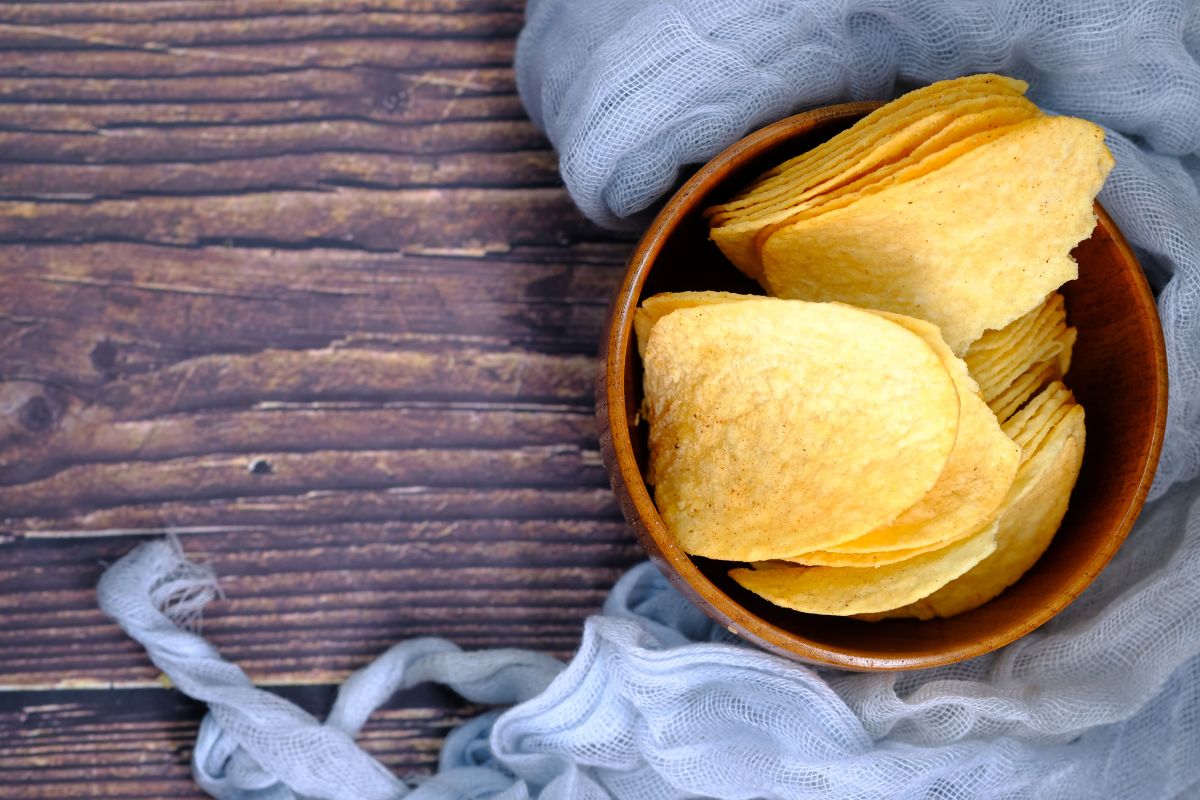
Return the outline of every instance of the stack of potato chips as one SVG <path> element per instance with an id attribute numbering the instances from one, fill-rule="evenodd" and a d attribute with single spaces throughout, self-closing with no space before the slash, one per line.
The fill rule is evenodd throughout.
<path id="1" fill-rule="evenodd" d="M 833 300 L 905 314 L 935 323 L 957 355 L 988 329 L 1000 329 L 1040 303 L 1052 291 L 1078 274 L 1069 250 L 1089 235 L 1095 223 L 1091 203 L 1113 163 L 1099 127 L 1078 118 L 1046 116 L 1022 96 L 1025 83 L 992 74 L 934 84 L 887 104 L 831 140 L 767 173 L 731 201 L 707 210 L 713 240 L 738 268 L 760 281 L 770 295 L 811 300 Z"/>
<path id="2" fill-rule="evenodd" d="M 730 573 L 742 585 L 779 605 L 812 613 L 865 616 L 951 616 L 986 602 L 1018 579 L 1043 552 L 1061 521 L 1083 457 L 1084 413 L 1064 384 L 1075 336 L 1057 287 L 1077 274 L 1069 252 L 1094 226 L 1092 202 L 1112 164 L 1100 129 L 1082 120 L 1045 116 L 1022 96 L 1025 84 L 998 76 L 973 76 L 920 89 L 882 108 L 819 147 L 769 171 L 733 200 L 708 210 L 712 238 L 736 266 L 758 280 L 775 299 L 717 292 L 685 292 L 649 297 L 634 318 L 645 369 L 645 412 L 650 425 L 650 473 L 658 509 L 683 551 L 712 558 L 751 563 Z"/>

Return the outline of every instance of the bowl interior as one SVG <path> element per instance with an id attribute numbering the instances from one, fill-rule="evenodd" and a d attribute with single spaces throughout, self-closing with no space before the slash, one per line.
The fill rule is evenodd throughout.
<path id="1" fill-rule="evenodd" d="M 671 581 L 714 619 L 764 648 L 810 662 L 867 670 L 928 667 L 960 660 L 998 648 L 1043 624 L 1078 595 L 1113 556 L 1141 508 L 1157 462 L 1165 416 L 1166 369 L 1161 331 L 1150 290 L 1128 245 L 1099 205 L 1097 229 L 1075 251 L 1081 277 L 1063 287 L 1070 323 L 1080 331 L 1067 382 L 1086 411 L 1088 436 L 1082 470 L 1063 523 L 1048 551 L 1016 585 L 980 608 L 947 620 L 868 622 L 800 613 L 777 607 L 741 588 L 726 576 L 729 563 L 689 556 L 680 551 L 663 525 L 645 485 L 647 426 L 636 414 L 641 402 L 641 364 L 632 340 L 632 313 L 643 297 L 664 291 L 715 289 L 761 294 L 761 288 L 734 268 L 709 240 L 701 209 L 731 196 L 763 170 L 810 148 L 852 124 L 878 105 L 858 103 L 820 109 L 778 122 L 737 143 L 696 173 L 661 211 L 639 244 L 614 305 L 598 393 L 603 449 L 621 506 L 648 552 Z"/>

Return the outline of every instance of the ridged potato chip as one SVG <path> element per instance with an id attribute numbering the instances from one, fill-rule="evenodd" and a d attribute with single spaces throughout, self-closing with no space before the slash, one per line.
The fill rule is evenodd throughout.
<path id="1" fill-rule="evenodd" d="M 939 357 L 924 340 L 902 326 L 866 311 L 842 305 L 755 298 L 674 310 L 652 325 L 645 350 L 645 407 L 650 426 L 649 476 L 660 515 L 685 552 L 715 558 L 756 562 L 824 548 L 858 537 L 896 518 L 930 491 L 945 467 L 958 433 L 959 401 L 955 384 Z"/>
<path id="2" fill-rule="evenodd" d="M 922 619 L 953 616 L 975 608 L 997 596 L 1020 579 L 1034 564 L 1050 544 L 1066 512 L 1070 495 L 1081 467 L 1085 441 L 1084 410 L 1076 404 L 1054 428 L 1044 443 L 1021 468 L 1010 496 L 998 519 L 996 551 L 960 577 L 926 597 L 887 613 L 871 615 L 868 619 L 911 617 Z"/>
<path id="3" fill-rule="evenodd" d="M 659 293 L 644 300 L 639 308 L 635 310 L 633 325 L 637 342 L 639 355 L 644 357 L 646 345 L 652 327 L 660 318 L 675 310 L 725 302 L 736 302 L 753 298 L 757 296 L 719 291 L 686 291 L 680 292 Z"/>
<path id="4" fill-rule="evenodd" d="M 930 113 L 962 101 L 985 101 L 985 105 L 1009 97 L 1022 97 L 1028 85 L 1023 81 L 993 74 L 979 74 L 935 83 L 915 90 L 876 110 L 821 145 L 783 162 L 768 170 L 731 200 L 705 209 L 705 216 L 718 225 L 727 217 L 735 217 L 748 208 L 768 204 L 814 185 L 819 174 L 855 174 L 854 164 L 886 163 L 887 157 L 884 153 L 873 159 L 869 156 L 911 126 L 920 124 Z M 897 152 L 908 152 L 902 146 Z"/>
<path id="5" fill-rule="evenodd" d="M 842 567 L 877 567 L 902 562 L 914 557 L 939 550 L 977 532 L 968 530 L 965 534 L 924 546 L 904 549 L 882 550 L 863 552 L 839 552 L 827 550 L 810 552 L 782 560 L 789 563 L 807 566 Z"/>
<path id="6" fill-rule="evenodd" d="M 999 136 L 1002 129 L 1036 116 L 1038 112 L 1035 106 L 1022 98 L 988 98 L 996 107 L 987 111 L 959 117 L 952 110 L 939 114 L 947 124 L 932 133 L 926 130 L 919 131 L 911 138 L 920 145 L 896 160 L 882 163 L 863 173 L 836 178 L 802 193 L 803 201 L 776 204 L 739 215 L 711 228 L 710 236 L 726 256 L 749 276 L 762 282 L 764 275 L 761 249 L 767 237 L 782 226 L 850 205 L 861 198 L 936 170 L 961 153 L 974 148 L 982 141 Z"/>
<path id="7" fill-rule="evenodd" d="M 1075 400 L 1069 389 L 1060 381 L 1051 381 L 1022 408 L 1002 424 L 1002 429 L 1022 450 L 1022 463 L 1032 455 L 1032 450 L 1029 445 L 1033 437 L 1052 427 L 1054 418 L 1063 407 L 1073 405 Z"/>
<path id="8" fill-rule="evenodd" d="M 1020 459 L 1021 450 L 1002 430 L 995 416 L 979 396 L 975 383 L 968 374 L 966 364 L 952 353 L 934 325 L 902 316 L 877 312 L 922 337 L 939 356 L 955 383 L 959 399 L 959 424 L 957 437 L 946 466 L 931 490 L 919 501 L 894 520 L 859 538 L 828 548 L 833 553 L 865 553 L 894 550 L 909 550 L 957 540 L 984 526 L 994 515 L 1012 485 Z"/>
<path id="9" fill-rule="evenodd" d="M 937 324 L 951 348 L 960 354 L 987 329 L 1001 328 L 1041 302 L 1046 295 L 1078 273 L 1069 250 L 1091 232 L 1095 222 L 1092 201 L 1113 163 L 1099 126 L 1069 117 L 1036 117 L 1008 128 L 927 173 L 857 198 L 852 204 L 783 226 L 768 237 L 762 248 L 763 282 L 772 295 L 817 301 L 832 300 L 914 316 Z M 1017 169 L 1020 177 L 996 179 Z"/>
<path id="10" fill-rule="evenodd" d="M 935 591 L 969 570 L 995 552 L 997 527 L 993 524 L 973 536 L 930 553 L 919 555 L 901 562 L 877 567 L 805 567 L 775 562 L 731 570 L 728 574 L 742 586 L 777 605 L 813 614 L 846 615 L 885 611 L 906 605 Z"/>
<path id="11" fill-rule="evenodd" d="M 1009 341 L 1003 346 L 981 348 L 976 341 L 963 357 L 972 375 L 979 385 L 981 394 L 989 404 L 1010 388 L 1018 378 L 1035 364 L 1052 360 L 1061 374 L 1067 371 L 1074 342 L 1075 330 L 1067 326 L 1065 308 L 1061 295 L 1054 293 L 1036 313 L 1028 314 L 1008 326 L 1014 329 Z"/>
<path id="12" fill-rule="evenodd" d="M 1063 379 L 1063 374 L 1057 359 L 1052 359 L 1031 366 L 989 404 L 999 421 L 1004 423 L 1021 407 L 1050 382 Z"/>

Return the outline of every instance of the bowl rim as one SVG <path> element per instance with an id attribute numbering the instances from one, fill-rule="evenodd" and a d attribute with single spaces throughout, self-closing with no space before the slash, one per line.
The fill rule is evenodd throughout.
<path id="1" fill-rule="evenodd" d="M 662 522 L 636 460 L 626 418 L 625 368 L 633 338 L 633 315 L 651 267 L 679 222 L 704 201 L 710 182 L 737 165 L 747 151 L 756 152 L 786 142 L 801 124 L 810 130 L 821 125 L 861 117 L 881 106 L 883 102 L 869 101 L 823 106 L 792 115 L 756 130 L 726 148 L 700 168 L 665 202 L 642 236 L 627 263 L 623 279 L 612 300 L 604 340 L 606 357 L 600 368 L 597 409 L 603 434 L 607 435 L 605 462 L 615 489 L 620 480 L 630 502 L 621 504 L 643 547 L 666 578 L 702 611 L 735 634 L 771 652 L 810 663 L 860 671 L 890 671 L 936 667 L 983 655 L 1015 641 L 1044 624 L 1080 595 L 1114 556 L 1140 514 L 1151 485 L 1161 453 L 1167 409 L 1167 369 L 1155 369 L 1155 410 L 1151 440 L 1133 495 L 1118 525 L 1051 602 L 1039 607 L 1037 611 L 967 643 L 928 654 L 890 658 L 847 653 L 790 632 L 750 612 L 714 586 L 713 597 L 701 596 L 694 582 L 710 583 L 691 559 L 678 547 Z M 1165 342 L 1152 291 L 1135 254 L 1107 212 L 1096 202 L 1097 227 L 1105 229 L 1124 260 L 1135 265 L 1136 302 L 1154 322 L 1151 333 L 1157 364 L 1165 364 Z"/>

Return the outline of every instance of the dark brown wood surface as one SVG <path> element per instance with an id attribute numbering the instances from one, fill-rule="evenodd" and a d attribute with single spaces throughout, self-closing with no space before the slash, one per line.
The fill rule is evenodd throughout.
<path id="1" fill-rule="evenodd" d="M 215 565 L 227 596 L 206 611 L 205 634 L 257 680 L 323 715 L 340 680 L 399 639 L 443 635 L 467 647 L 525 646 L 566 658 L 617 575 L 641 557 L 612 500 L 597 449 L 592 399 L 596 352 L 607 305 L 632 245 L 587 225 L 560 186 L 553 151 L 521 109 L 511 65 L 523 4 L 514 0 L 257 0 L 253 2 L 135 1 L 0 4 L 0 747 L 0 798 L 200 797 L 189 776 L 190 744 L 203 709 L 163 686 L 142 652 L 96 609 L 93 590 L 103 566 L 145 539 L 173 530 L 193 558 Z M 370 722 L 362 741 L 400 773 L 431 770 L 442 735 L 473 709 L 448 692 L 428 687 L 400 694 Z"/>

